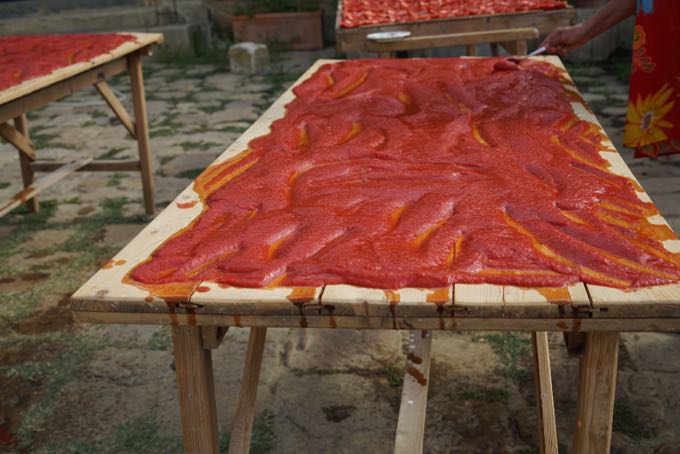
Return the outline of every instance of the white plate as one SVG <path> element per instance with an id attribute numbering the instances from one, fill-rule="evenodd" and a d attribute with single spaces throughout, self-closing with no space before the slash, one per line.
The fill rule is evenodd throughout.
<path id="1" fill-rule="evenodd" d="M 411 32 L 407 31 L 387 31 L 385 32 L 377 32 L 366 35 L 366 37 L 368 40 L 380 42 L 388 42 L 399 41 L 411 35 Z"/>

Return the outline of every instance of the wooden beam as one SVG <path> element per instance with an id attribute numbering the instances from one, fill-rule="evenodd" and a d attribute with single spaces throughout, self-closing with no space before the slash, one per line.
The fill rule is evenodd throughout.
<path id="1" fill-rule="evenodd" d="M 31 149 L 34 153 L 33 157 L 28 156 L 19 149 L 18 155 L 20 164 L 20 168 L 24 189 L 33 184 L 35 177 L 34 173 L 30 166 L 36 157 L 34 146 L 30 140 L 29 128 L 26 114 L 22 114 L 14 119 L 14 123 L 16 130 L 26 138 L 31 146 Z M 25 203 L 29 213 L 34 213 L 39 211 L 39 201 L 37 197 L 33 197 Z"/>
<path id="2" fill-rule="evenodd" d="M 250 450 L 250 446 L 252 430 L 255 413 L 257 388 L 261 366 L 266 335 L 266 328 L 255 328 L 251 328 L 246 355 L 237 408 L 232 429 L 228 453 L 231 454 L 248 454 Z"/>
<path id="3" fill-rule="evenodd" d="M 209 326 L 201 327 L 201 332 L 203 344 L 203 348 L 212 350 L 217 349 L 220 345 L 222 341 L 228 330 L 228 327 Z"/>
<path id="4" fill-rule="evenodd" d="M 410 334 L 405 373 L 402 391 L 402 396 L 395 440 L 394 454 L 413 454 L 422 453 L 425 427 L 427 399 L 428 392 L 432 334 L 430 331 L 412 330 Z"/>
<path id="5" fill-rule="evenodd" d="M 464 45 L 468 46 L 485 43 L 491 43 L 509 41 L 516 42 L 520 40 L 533 39 L 538 37 L 538 29 L 531 27 L 526 28 L 522 28 L 498 30 L 489 30 L 480 31 L 423 36 L 416 36 L 408 37 L 398 41 L 382 42 L 370 40 L 366 42 L 366 50 L 370 52 L 392 52 L 402 50 L 408 50 L 423 49 Z"/>
<path id="6" fill-rule="evenodd" d="M 613 414 L 619 343 L 619 332 L 589 332 L 586 336 L 585 350 L 580 362 L 578 399 L 577 404 L 576 427 L 571 451 L 577 454 L 604 454 L 610 451 Z"/>
<path id="7" fill-rule="evenodd" d="M 106 81 L 102 80 L 96 83 L 95 82 L 95 87 L 115 114 L 131 135 L 134 138 L 136 138 L 135 124 L 124 107 L 115 95 L 113 91 Z"/>
<path id="8" fill-rule="evenodd" d="M 0 122 L 3 122 L 39 108 L 50 102 L 72 94 L 85 87 L 124 71 L 127 67 L 127 63 L 124 57 L 110 62 L 56 83 L 21 97 L 0 106 Z"/>
<path id="9" fill-rule="evenodd" d="M 217 454 L 219 450 L 217 419 L 211 351 L 203 348 L 201 333 L 201 328 L 194 326 L 172 326 L 175 365 L 180 408 L 184 438 L 184 449 L 186 453 L 209 454 Z"/>
<path id="10" fill-rule="evenodd" d="M 145 209 L 148 215 L 153 215 L 155 210 L 154 199 L 154 186 L 153 173 L 149 141 L 149 134 L 147 122 L 147 115 L 141 58 L 140 53 L 135 53 L 128 56 L 128 64 L 131 82 L 132 94 L 132 99 L 134 108 L 136 137 L 138 146 L 141 175 Z"/>
<path id="11" fill-rule="evenodd" d="M 139 171 L 140 167 L 140 161 L 135 159 L 133 160 L 93 160 L 87 164 L 75 170 L 77 171 Z M 30 163 L 30 168 L 35 172 L 50 172 L 66 164 L 64 161 L 55 161 L 37 160 Z"/>
<path id="12" fill-rule="evenodd" d="M 4 205 L 0 207 L 0 217 L 8 213 L 16 207 L 34 197 L 40 192 L 59 181 L 80 167 L 90 162 L 92 158 L 83 158 L 67 164 L 61 167 L 57 170 L 37 180 L 32 184 L 23 190 L 14 195 L 11 200 Z"/>
<path id="13" fill-rule="evenodd" d="M 547 332 L 541 331 L 532 333 L 532 342 L 533 350 L 535 382 L 537 394 L 536 396 L 537 404 L 539 430 L 540 452 L 546 454 L 558 454 L 558 445 L 553 394 L 548 339 Z"/>
<path id="14" fill-rule="evenodd" d="M 34 146 L 30 140 L 25 134 L 21 132 L 15 127 L 6 122 L 0 123 L 0 136 L 1 136 L 19 150 L 20 154 L 22 154 L 27 158 L 32 161 L 36 158 Z M 20 115 L 18 118 L 23 118 Z M 16 118 L 14 123 L 16 124 Z"/>

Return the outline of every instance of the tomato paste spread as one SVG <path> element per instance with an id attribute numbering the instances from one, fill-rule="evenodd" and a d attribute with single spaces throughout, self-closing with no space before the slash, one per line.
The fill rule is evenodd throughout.
<path id="1" fill-rule="evenodd" d="M 568 6 L 566 0 L 404 0 L 343 0 L 341 27 L 346 28 L 352 28 L 367 25 L 377 25 L 447 19 L 464 16 L 502 14 L 540 10 L 560 9 Z"/>
<path id="2" fill-rule="evenodd" d="M 649 223 L 647 217 L 658 214 L 653 204 L 639 200 L 637 182 L 610 172 L 608 162 L 599 155 L 604 137 L 597 125 L 578 119 L 570 103 L 575 99 L 563 87 L 564 73 L 546 62 L 523 60 L 516 64 L 500 58 L 472 59 L 356 60 L 325 65 L 293 91 L 297 97 L 287 105 L 286 115 L 272 124 L 270 133 L 252 140 L 246 150 L 205 170 L 193 185 L 203 204 L 203 212 L 188 226 L 167 240 L 129 274 L 127 281 L 144 288 L 175 284 L 195 285 L 205 280 L 238 287 L 311 286 L 343 283 L 375 288 L 442 287 L 454 283 L 488 283 L 527 286 L 561 286 L 579 281 L 626 288 L 673 282 L 680 278 L 680 255 L 668 252 L 660 241 L 677 238 L 667 226 Z"/>
<path id="3" fill-rule="evenodd" d="M 60 68 L 76 63 L 88 60 L 119 47 L 123 43 L 134 39 L 133 35 L 115 34 L 75 34 L 71 35 L 29 35 L 0 37 L 0 91 L 28 80 L 47 75 Z"/>

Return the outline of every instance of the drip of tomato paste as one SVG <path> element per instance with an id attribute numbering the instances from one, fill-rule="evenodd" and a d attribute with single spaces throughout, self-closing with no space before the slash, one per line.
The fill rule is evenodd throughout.
<path id="1" fill-rule="evenodd" d="M 109 33 L 111 34 L 36 35 L 6 36 L 0 38 L 0 91 L 31 79 L 47 75 L 58 69 L 80 62 L 86 61 L 105 53 L 109 52 L 124 43 L 136 39 L 132 35 Z"/>
<path id="2" fill-rule="evenodd" d="M 385 289 L 408 287 L 439 288 L 455 283 L 486 283 L 538 287 L 557 287 L 581 281 L 624 289 L 679 281 L 680 255 L 666 251 L 661 241 L 677 238 L 668 227 L 648 223 L 647 218 L 658 213 L 654 206 L 638 198 L 634 181 L 614 174 L 600 154 L 604 137 L 597 126 L 577 118 L 571 105 L 573 97 L 563 89 L 565 74 L 548 63 L 522 59 L 513 70 L 499 70 L 499 58 L 471 59 L 357 60 L 325 65 L 294 90 L 296 97 L 287 107 L 285 117 L 272 123 L 270 133 L 252 140 L 244 152 L 209 168 L 196 179 L 194 190 L 200 195 L 203 210 L 193 223 L 170 238 L 128 276 L 129 282 L 147 289 L 179 284 L 189 289 L 206 280 L 236 287 L 314 287 L 326 284 L 346 284 Z"/>

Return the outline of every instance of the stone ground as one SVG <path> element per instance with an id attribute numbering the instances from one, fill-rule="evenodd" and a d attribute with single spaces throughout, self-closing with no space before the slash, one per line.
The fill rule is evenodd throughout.
<path id="1" fill-rule="evenodd" d="M 141 187 L 137 173 L 79 173 L 69 177 L 43 194 L 41 214 L 27 216 L 20 208 L 0 222 L 0 452 L 81 452 L 177 452 L 181 450 L 180 425 L 168 327 L 74 325 L 69 314 L 69 296 L 148 222 L 141 205 Z M 390 453 L 395 432 L 403 370 L 405 333 L 391 331 L 375 332 L 328 330 L 271 329 L 267 336 L 252 452 Z M 528 333 L 442 333 L 435 334 L 426 437 L 426 453 L 489 452 L 529 453 L 537 451 L 536 418 Z M 220 64 L 147 64 L 146 85 L 159 210 L 168 203 L 233 140 L 318 56 L 333 56 L 333 52 L 285 54 L 271 75 L 252 77 L 232 75 Z M 673 334 L 625 334 L 622 338 L 614 422 L 613 452 L 668 453 L 680 451 L 680 381 L 680 337 Z M 55 159 L 85 154 L 116 159 L 135 156 L 135 146 L 94 91 L 85 91 L 31 114 L 32 137 L 42 158 Z M 627 88 L 620 78 L 620 60 L 603 65 L 571 68 L 576 81 L 620 150 Z M 214 358 L 222 444 L 227 442 L 248 334 L 245 329 L 231 329 Z M 680 231 L 680 159 L 633 161 L 625 150 L 626 160 L 674 228 Z M 550 336 L 560 449 L 567 452 L 574 424 L 578 359 L 566 354 L 560 335 Z M 20 189 L 16 151 L 4 143 L 0 147 L 0 200 Z M 121 76 L 112 84 L 129 105 L 129 83 Z"/>

